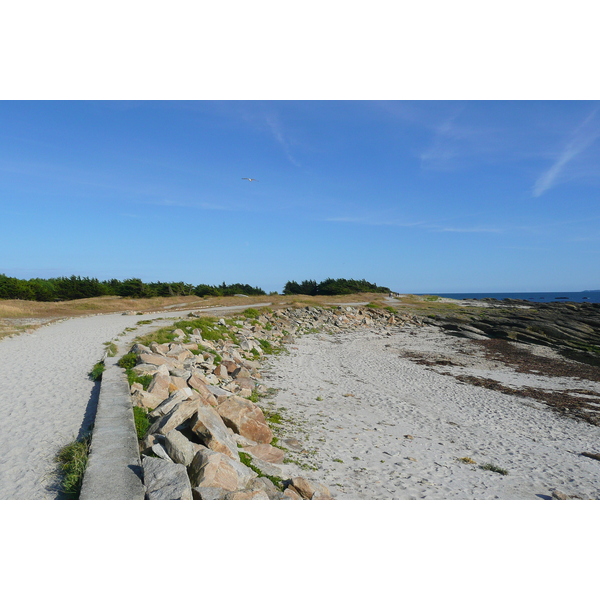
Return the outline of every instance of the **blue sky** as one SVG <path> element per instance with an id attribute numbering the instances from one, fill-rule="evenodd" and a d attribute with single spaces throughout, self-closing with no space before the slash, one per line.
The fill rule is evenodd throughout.
<path id="1" fill-rule="evenodd" d="M 600 288 L 600 102 L 587 101 L 0 101 L 0 272 L 21 278 L 77 275 L 215 284 L 241 282 L 280 292 L 288 279 L 361 278 L 403 292 L 565 291 Z"/>

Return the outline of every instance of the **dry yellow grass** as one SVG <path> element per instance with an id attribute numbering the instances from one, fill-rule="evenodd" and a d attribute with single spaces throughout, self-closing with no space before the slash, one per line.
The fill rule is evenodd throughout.
<path id="1" fill-rule="evenodd" d="M 40 302 L 20 300 L 0 300 L 0 337 L 20 332 L 40 325 L 28 319 L 39 319 L 43 322 L 68 317 L 131 311 L 143 313 L 167 310 L 192 310 L 202 308 L 239 306 L 262 303 L 269 303 L 275 308 L 290 306 L 334 306 L 347 303 L 375 303 L 385 306 L 386 294 L 365 293 L 338 296 L 276 295 L 240 297 L 210 297 L 205 299 L 195 296 L 179 296 L 138 299 L 110 296 L 58 302 Z M 393 303 L 399 309 L 423 308 L 432 303 L 428 303 L 418 296 L 407 296 L 400 299 L 402 303 Z"/>

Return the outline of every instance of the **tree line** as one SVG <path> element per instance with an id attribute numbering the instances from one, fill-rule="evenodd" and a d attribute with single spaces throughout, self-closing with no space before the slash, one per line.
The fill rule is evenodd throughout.
<path id="1" fill-rule="evenodd" d="M 284 285 L 283 293 L 293 295 L 297 294 L 312 295 L 341 295 L 358 293 L 362 292 L 385 293 L 390 293 L 390 288 L 378 286 L 376 284 L 367 282 L 366 280 L 340 279 L 336 279 L 328 278 L 319 283 L 314 280 L 306 280 L 299 284 L 295 281 L 289 281 Z"/>
<path id="2" fill-rule="evenodd" d="M 62 301 L 104 296 L 114 296 L 140 298 L 179 296 L 232 296 L 236 294 L 251 296 L 266 295 L 263 289 L 240 283 L 228 284 L 224 282 L 218 286 L 204 284 L 196 285 L 180 282 L 158 282 L 144 283 L 140 278 L 132 278 L 121 281 L 116 279 L 101 281 L 95 278 L 76 276 L 51 278 L 47 279 L 36 278 L 27 280 L 10 277 L 0 273 L 0 299 L 13 299 L 43 301 Z M 282 292 L 287 295 L 343 295 L 364 292 L 389 293 L 391 289 L 361 280 L 328 278 L 319 283 L 313 280 L 306 280 L 299 284 L 295 281 L 287 281 Z"/>
<path id="3" fill-rule="evenodd" d="M 253 295 L 266 295 L 264 291 L 260 288 L 241 283 L 227 284 L 223 282 L 219 287 L 205 284 L 195 285 L 182 282 L 158 282 L 144 283 L 141 279 L 133 278 L 121 281 L 116 279 L 101 281 L 95 278 L 76 276 L 43 279 L 37 278 L 26 280 L 10 277 L 0 273 L 0 298 L 42 301 L 60 301 L 105 296 L 115 296 L 139 298 L 178 296 L 232 296 L 236 294 Z"/>

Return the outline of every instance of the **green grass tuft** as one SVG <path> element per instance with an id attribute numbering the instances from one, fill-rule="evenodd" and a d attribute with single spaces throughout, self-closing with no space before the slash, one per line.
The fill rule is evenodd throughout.
<path id="1" fill-rule="evenodd" d="M 92 369 L 88 374 L 89 378 L 93 381 L 98 381 L 102 378 L 102 374 L 105 370 L 105 366 L 103 361 L 99 361 L 101 362 L 96 363 Z"/>
<path id="2" fill-rule="evenodd" d="M 503 475 L 508 475 L 508 471 L 504 469 L 494 465 L 490 463 L 486 463 L 486 464 L 480 466 L 481 469 L 486 470 L 492 471 Z"/>
<path id="3" fill-rule="evenodd" d="M 118 350 L 116 345 L 112 342 L 105 342 L 104 344 L 105 348 L 106 346 L 107 356 L 112 357 L 116 355 Z"/>
<path id="4" fill-rule="evenodd" d="M 132 369 L 137 363 L 137 354 L 133 352 L 129 352 L 120 358 L 117 363 L 121 368 L 128 369 Z"/>
<path id="5" fill-rule="evenodd" d="M 148 430 L 151 424 L 146 410 L 143 408 L 134 405 L 133 409 L 134 421 L 138 440 L 143 440 L 146 436 Z"/>
<path id="6" fill-rule="evenodd" d="M 89 450 L 91 443 L 91 432 L 78 441 L 75 441 L 62 448 L 57 454 L 56 459 L 60 466 L 61 479 L 60 488 L 62 492 L 73 499 L 78 499 L 80 493 L 84 475 L 87 466 Z"/>

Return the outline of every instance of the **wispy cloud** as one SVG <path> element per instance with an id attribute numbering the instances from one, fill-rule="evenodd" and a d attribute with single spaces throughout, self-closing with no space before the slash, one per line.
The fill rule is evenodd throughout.
<path id="1" fill-rule="evenodd" d="M 371 216 L 352 217 L 348 216 L 340 216 L 336 217 L 330 217 L 318 219 L 325 222 L 352 223 L 365 225 L 378 226 L 409 227 L 423 226 L 424 222 L 409 222 L 393 219 L 379 218 Z"/>
<path id="2" fill-rule="evenodd" d="M 136 204 L 139 204 L 168 207 L 175 207 L 192 208 L 204 210 L 225 211 L 233 211 L 239 209 L 233 206 L 228 206 L 206 202 L 182 200 L 162 199 L 157 200 L 143 200 L 135 201 Z"/>
<path id="3" fill-rule="evenodd" d="M 480 158 L 485 155 L 496 152 L 502 144 L 500 137 L 493 134 L 498 132 L 489 127 L 473 126 L 458 123 L 458 118 L 465 110 L 461 108 L 441 122 L 441 124 L 433 128 L 433 139 L 430 146 L 419 154 L 422 168 L 426 170 L 449 171 L 465 165 L 465 159 Z"/>
<path id="4" fill-rule="evenodd" d="M 325 218 L 320 220 L 327 222 L 349 223 L 376 226 L 382 226 L 426 229 L 430 231 L 443 233 L 447 232 L 452 233 L 491 233 L 498 234 L 506 232 L 503 228 L 478 226 L 464 227 L 440 226 L 439 222 L 423 221 L 409 221 L 398 219 L 378 218 L 374 216 L 363 216 L 359 217 L 343 216 Z"/>
<path id="5" fill-rule="evenodd" d="M 596 108 L 576 129 L 558 157 L 552 166 L 540 176 L 534 184 L 532 193 L 534 197 L 539 197 L 555 185 L 558 177 L 560 176 L 566 165 L 589 147 L 600 137 L 600 124 L 596 116 L 598 111 Z"/>
<path id="6" fill-rule="evenodd" d="M 270 130 L 273 136 L 280 145 L 289 161 L 296 166 L 300 168 L 300 164 L 290 152 L 290 142 L 285 134 L 284 129 L 278 117 L 274 114 L 270 114 L 266 116 L 266 123 Z"/>
<path id="7" fill-rule="evenodd" d="M 504 230 L 499 228 L 475 227 L 449 227 L 439 228 L 437 227 L 433 230 L 440 232 L 468 233 L 495 233 L 499 234 L 504 232 Z"/>

